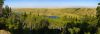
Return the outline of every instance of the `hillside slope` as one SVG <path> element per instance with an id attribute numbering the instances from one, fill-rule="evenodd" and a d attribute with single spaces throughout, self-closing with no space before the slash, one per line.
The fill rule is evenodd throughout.
<path id="1" fill-rule="evenodd" d="M 13 9 L 13 11 L 18 12 L 23 12 L 35 14 L 44 15 L 49 15 L 47 16 L 51 15 L 49 16 L 54 15 L 60 16 L 65 15 L 96 15 L 96 11 L 95 8 L 58 8 L 54 9 L 48 8 L 21 8 L 17 9 Z"/>

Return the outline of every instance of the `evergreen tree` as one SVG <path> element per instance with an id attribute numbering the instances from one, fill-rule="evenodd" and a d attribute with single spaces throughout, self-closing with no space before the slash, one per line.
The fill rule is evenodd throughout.
<path id="1" fill-rule="evenodd" d="M 100 6 L 97 6 L 96 10 L 97 10 L 96 14 L 98 21 L 98 25 L 96 25 L 100 27 Z M 100 5 L 100 3 L 97 4 Z"/>
<path id="2" fill-rule="evenodd" d="M 4 0 L 0 0 L 0 17 L 2 17 L 2 7 L 4 3 Z"/>
<path id="3" fill-rule="evenodd" d="M 98 34 L 99 34 L 98 32 L 99 32 L 100 32 L 99 29 L 100 31 L 100 5 L 99 7 L 100 3 L 98 3 L 98 5 L 96 9 L 97 10 L 96 14 L 98 21 L 97 25 L 98 29 L 97 33 Z"/>
<path id="4" fill-rule="evenodd" d="M 3 17 L 7 17 L 6 18 L 10 16 L 11 14 L 11 8 L 9 6 L 5 6 L 5 8 L 3 8 L 3 12 L 1 13 L 3 13 Z"/>
<path id="5" fill-rule="evenodd" d="M 4 0 L 0 0 L 0 4 L 3 4 L 4 2 Z"/>

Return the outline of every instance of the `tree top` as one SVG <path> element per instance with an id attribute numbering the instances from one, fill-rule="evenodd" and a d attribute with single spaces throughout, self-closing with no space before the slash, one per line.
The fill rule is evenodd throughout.
<path id="1" fill-rule="evenodd" d="M 97 4 L 100 5 L 100 3 Z"/>

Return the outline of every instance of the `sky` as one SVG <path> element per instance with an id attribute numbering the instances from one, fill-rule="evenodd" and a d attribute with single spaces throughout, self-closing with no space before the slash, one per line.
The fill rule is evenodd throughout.
<path id="1" fill-rule="evenodd" d="M 99 1 L 100 3 L 100 0 L 5 0 L 4 5 L 4 6 L 7 5 L 13 8 L 67 8 L 80 7 L 90 7 L 88 8 L 94 7 L 94 9 L 97 5 Z"/>

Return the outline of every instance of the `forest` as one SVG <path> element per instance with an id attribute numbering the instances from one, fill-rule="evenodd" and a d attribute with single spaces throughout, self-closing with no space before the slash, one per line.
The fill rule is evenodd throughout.
<path id="1" fill-rule="evenodd" d="M 47 8 L 28 8 L 14 9 L 8 6 L 4 6 L 6 7 L 2 8 L 2 15 L 0 15 L 0 30 L 6 30 L 10 32 L 12 34 L 100 34 L 100 6 L 97 6 L 97 8 L 59 8 L 53 9 L 49 8 L 51 9 Z"/>
<path id="2" fill-rule="evenodd" d="M 47 12 L 47 13 L 45 13 L 43 12 L 45 11 L 42 11 L 42 9 L 41 10 L 39 9 L 37 10 L 36 8 L 32 13 L 30 9 L 30 12 L 25 12 L 26 10 L 21 12 L 23 10 L 25 9 L 18 9 L 14 10 L 13 8 L 13 11 L 10 7 L 6 6 L 7 7 L 3 8 L 3 12 L 1 13 L 3 13 L 1 17 L 0 16 L 0 21 L 1 25 L 0 28 L 3 29 L 10 31 L 12 34 L 99 34 L 99 26 L 98 19 L 99 19 L 96 15 L 96 9 L 92 8 L 94 9 L 88 9 L 90 8 L 86 9 L 86 8 L 81 9 L 83 8 L 79 8 L 69 9 L 70 8 L 66 9 L 53 9 L 51 10 L 54 11 L 59 11 L 59 13 L 57 13 L 53 14 L 51 13 L 54 13 L 55 12 L 51 12 L 50 13 L 53 15 L 47 15 L 48 12 L 49 13 L 49 11 L 51 11 L 49 8 Z M 79 13 L 78 15 L 77 13 L 78 11 L 82 11 L 81 10 L 86 10 L 82 12 L 84 12 L 84 13 L 80 12 Z M 66 12 L 62 11 L 62 14 L 59 10 L 66 10 Z M 35 15 L 34 12 L 35 12 L 37 13 Z M 42 15 L 39 13 L 43 13 Z M 17 12 L 19 11 L 20 10 L 21 11 L 20 12 Z M 36 11 L 40 11 L 41 12 L 38 12 Z M 77 12 L 74 11 L 75 9 L 76 11 Z M 85 14 L 87 13 L 88 11 L 88 14 Z M 61 15 L 58 14 L 61 13 Z M 45 10 L 47 9 L 43 9 L 44 10 Z M 70 11 L 73 10 L 72 12 Z M 63 14 L 66 13 L 65 15 Z M 68 11 L 70 12 L 67 12 Z"/>

